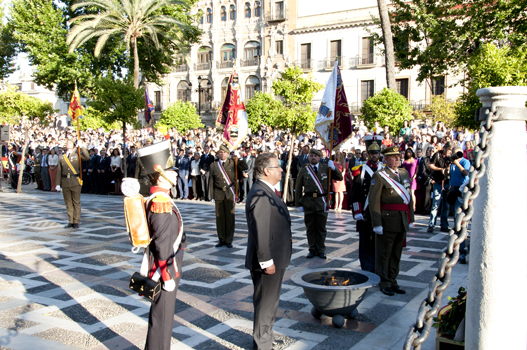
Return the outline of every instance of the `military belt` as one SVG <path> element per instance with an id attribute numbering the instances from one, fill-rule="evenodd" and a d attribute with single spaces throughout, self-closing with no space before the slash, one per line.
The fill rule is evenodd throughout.
<path id="1" fill-rule="evenodd" d="M 63 178 L 78 177 L 80 175 L 76 174 L 69 174 L 65 175 L 62 175 L 62 179 Z"/>

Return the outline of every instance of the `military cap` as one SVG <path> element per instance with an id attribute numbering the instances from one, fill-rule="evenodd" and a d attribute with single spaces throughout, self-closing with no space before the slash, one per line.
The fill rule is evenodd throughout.
<path id="1" fill-rule="evenodd" d="M 228 145 L 223 144 L 221 145 L 219 150 L 222 151 L 229 153 L 230 153 L 230 151 L 228 147 L 226 146 Z"/>
<path id="2" fill-rule="evenodd" d="M 310 154 L 314 154 L 320 156 L 318 157 L 323 157 L 322 152 L 320 150 L 313 148 L 311 148 L 309 152 Z"/>
<path id="3" fill-rule="evenodd" d="M 148 146 L 146 146 L 137 150 L 137 154 L 142 163 L 147 174 L 151 174 L 156 173 L 155 167 L 158 165 L 161 166 L 162 170 L 173 169 L 174 165 L 173 157 L 170 151 L 170 141 L 165 141 L 161 142 Z"/>
<path id="4" fill-rule="evenodd" d="M 375 142 L 373 142 L 367 149 L 368 152 L 380 152 L 380 146 Z"/>
<path id="5" fill-rule="evenodd" d="M 400 155 L 400 147 L 395 145 L 395 146 L 388 147 L 383 150 L 382 153 L 384 156 L 395 155 Z"/>

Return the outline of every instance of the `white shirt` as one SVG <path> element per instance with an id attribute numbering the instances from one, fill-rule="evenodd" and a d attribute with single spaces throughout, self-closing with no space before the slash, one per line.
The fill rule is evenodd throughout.
<path id="1" fill-rule="evenodd" d="M 121 157 L 119 156 L 113 156 L 111 157 L 111 161 L 110 165 L 113 166 L 120 167 L 121 165 Z"/>
<path id="2" fill-rule="evenodd" d="M 57 166 L 58 164 L 58 159 L 59 159 L 58 155 L 52 155 L 50 154 L 48 158 L 48 165 L 51 166 Z"/>
<path id="3" fill-rule="evenodd" d="M 200 168 L 199 170 L 200 159 L 197 160 L 197 161 L 193 158 L 190 163 L 191 169 L 191 176 L 195 176 L 200 175 Z"/>
<path id="4" fill-rule="evenodd" d="M 262 262 L 259 262 L 261 268 L 264 269 L 273 265 L 274 263 L 273 259 L 270 260 Z M 260 181 L 267 186 L 274 192 L 275 192 L 275 187 L 268 182 L 264 180 L 260 179 L 257 180 Z"/>

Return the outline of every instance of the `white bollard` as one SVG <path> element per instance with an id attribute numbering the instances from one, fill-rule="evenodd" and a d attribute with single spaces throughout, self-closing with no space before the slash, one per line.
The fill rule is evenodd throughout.
<path id="1" fill-rule="evenodd" d="M 491 151 L 486 161 L 486 172 L 480 181 L 481 190 L 479 196 L 475 201 L 475 212 L 472 221 L 465 338 L 465 349 L 475 350 L 518 349 L 527 350 L 527 323 L 525 319 L 526 312 L 527 276 L 527 182 L 526 127 L 525 120 L 502 120 L 493 122 L 494 135 L 490 142 Z M 499 106 L 518 108 L 524 108 L 527 97 L 527 87 L 494 87 L 478 90 L 477 93 L 484 107 Z"/>

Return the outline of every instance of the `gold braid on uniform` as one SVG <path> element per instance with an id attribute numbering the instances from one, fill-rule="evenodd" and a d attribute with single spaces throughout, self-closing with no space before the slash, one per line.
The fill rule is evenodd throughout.
<path id="1" fill-rule="evenodd" d="M 157 195 L 152 201 L 152 205 L 150 211 L 154 213 L 170 213 L 172 209 L 172 203 L 170 199 L 164 196 Z"/>

